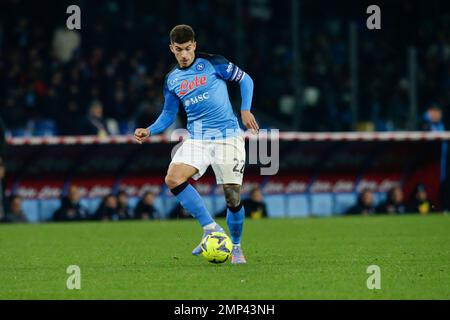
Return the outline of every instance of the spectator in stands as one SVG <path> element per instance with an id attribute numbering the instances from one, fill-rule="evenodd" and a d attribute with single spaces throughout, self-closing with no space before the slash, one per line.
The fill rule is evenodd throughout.
<path id="1" fill-rule="evenodd" d="M 245 216 L 254 219 L 258 219 L 263 218 L 268 216 L 267 208 L 265 203 L 263 197 L 261 189 L 257 186 L 250 190 L 249 197 L 246 199 L 242 200 L 242 204 L 245 209 Z"/>
<path id="2" fill-rule="evenodd" d="M 154 207 L 154 194 L 149 191 L 148 191 L 143 194 L 135 209 L 134 214 L 135 219 L 147 220 L 151 219 L 155 219 L 157 212 L 155 208 Z"/>
<path id="3" fill-rule="evenodd" d="M 241 202 L 245 209 L 245 216 L 254 219 L 259 219 L 263 218 L 268 217 L 267 207 L 263 199 L 263 196 L 260 188 L 257 186 L 250 190 L 249 197 L 241 201 Z M 218 217 L 226 217 L 227 213 L 227 209 L 225 208 L 219 212 L 214 216 Z"/>
<path id="4" fill-rule="evenodd" d="M 191 214 L 190 215 L 188 211 L 181 206 L 181 204 L 177 203 L 177 204 L 171 211 L 169 215 L 169 218 L 172 219 L 188 219 L 193 218 Z"/>
<path id="5" fill-rule="evenodd" d="M 153 123 L 158 118 L 159 114 L 159 108 L 153 103 L 148 101 L 144 101 L 144 102 L 140 104 L 137 110 L 135 117 L 135 122 L 137 127 L 147 127 L 149 123 Z"/>
<path id="6" fill-rule="evenodd" d="M 398 186 L 396 186 L 391 189 L 388 193 L 388 199 L 377 208 L 377 213 L 384 214 L 402 214 L 406 213 L 406 206 L 404 202 L 404 194 L 402 189 Z"/>
<path id="7" fill-rule="evenodd" d="M 96 212 L 96 215 L 97 219 L 105 221 L 109 220 L 114 221 L 118 220 L 119 219 L 118 208 L 118 203 L 117 198 L 112 194 L 108 194 L 110 195 L 105 196 L 102 202 Z"/>
<path id="8" fill-rule="evenodd" d="M 81 206 L 80 201 L 80 193 L 78 187 L 75 185 L 71 185 L 68 191 L 67 196 L 62 197 L 61 202 L 61 207 L 57 210 L 55 212 L 53 216 L 53 221 L 80 221 L 85 219 L 88 217 L 88 213 L 86 209 Z"/>
<path id="9" fill-rule="evenodd" d="M 131 219 L 133 218 L 133 214 L 132 210 L 129 205 L 129 199 L 127 194 L 126 191 L 122 190 L 118 192 L 117 197 L 118 205 L 117 209 L 118 215 L 119 220 L 126 220 Z"/>
<path id="10" fill-rule="evenodd" d="M 22 206 L 22 198 L 16 195 L 11 197 L 9 203 L 9 207 L 5 216 L 4 220 L 5 222 L 14 223 L 28 222 L 28 220 L 23 211 Z"/>
<path id="11" fill-rule="evenodd" d="M 441 145 L 441 157 L 440 164 L 441 168 L 440 173 L 440 185 L 442 208 L 444 212 L 448 212 L 450 209 L 450 154 L 448 150 L 448 141 L 443 141 Z M 421 127 L 422 130 L 436 132 L 442 132 L 446 130 L 445 126 L 443 122 L 443 116 L 441 108 L 435 105 L 431 105 L 425 113 L 423 117 L 423 121 Z"/>
<path id="12" fill-rule="evenodd" d="M 376 210 L 374 200 L 373 192 L 369 189 L 363 189 L 360 194 L 357 202 L 354 206 L 347 210 L 346 214 L 359 214 L 367 216 L 368 215 L 372 215 L 376 213 Z"/>
<path id="13" fill-rule="evenodd" d="M 73 30 L 69 30 L 65 27 L 58 27 L 54 32 L 52 44 L 53 52 L 56 58 L 60 61 L 64 63 L 69 62 L 72 58 L 74 51 L 80 46 L 81 42 L 81 37 L 78 32 Z"/>
<path id="14" fill-rule="evenodd" d="M 0 116 L 0 159 L 3 159 L 4 155 L 5 155 L 6 141 L 5 133 L 6 129 L 5 124 L 2 118 Z"/>
<path id="15" fill-rule="evenodd" d="M 440 132 L 445 131 L 445 127 L 443 122 L 442 119 L 443 116 L 442 111 L 440 107 L 436 105 L 431 105 L 426 111 L 424 115 L 423 116 L 423 120 L 421 124 L 421 129 L 424 131 L 429 131 Z"/>
<path id="16" fill-rule="evenodd" d="M 425 215 L 430 213 L 434 211 L 435 208 L 433 204 L 429 198 L 426 190 L 424 184 L 420 184 L 416 186 L 411 198 L 411 200 L 408 207 L 408 211 L 412 213 L 420 213 L 421 215 Z"/>
<path id="17" fill-rule="evenodd" d="M 107 128 L 106 123 L 103 117 L 103 107 L 100 101 L 96 100 L 91 103 L 89 109 L 88 114 L 84 122 L 84 128 L 83 133 L 87 135 L 94 135 L 102 137 L 107 136 L 109 133 Z"/>
<path id="18" fill-rule="evenodd" d="M 0 222 L 5 216 L 5 210 L 6 206 L 5 199 L 5 177 L 6 169 L 2 159 L 0 155 Z"/>
<path id="19" fill-rule="evenodd" d="M 4 155 L 4 151 L 6 146 L 5 131 L 5 126 L 3 121 L 1 117 L 0 118 L 0 222 L 5 216 L 5 181 L 6 169 L 3 161 Z"/>

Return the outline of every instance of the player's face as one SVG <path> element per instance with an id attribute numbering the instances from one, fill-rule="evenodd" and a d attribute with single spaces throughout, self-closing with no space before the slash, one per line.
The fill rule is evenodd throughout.
<path id="1" fill-rule="evenodd" d="M 195 41 L 191 41 L 181 44 L 177 43 L 173 43 L 170 45 L 170 49 L 174 54 L 180 67 L 186 67 L 190 65 L 193 61 L 195 57 L 196 43 Z"/>

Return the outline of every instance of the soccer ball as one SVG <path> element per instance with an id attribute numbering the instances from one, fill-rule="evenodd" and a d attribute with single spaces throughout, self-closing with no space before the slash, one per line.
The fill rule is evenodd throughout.
<path id="1" fill-rule="evenodd" d="M 228 259 L 231 254 L 232 248 L 232 244 L 230 239 L 225 233 L 219 232 L 213 232 L 205 237 L 201 242 L 202 256 L 208 261 L 212 263 L 217 263 L 215 264 L 224 263 Z"/>

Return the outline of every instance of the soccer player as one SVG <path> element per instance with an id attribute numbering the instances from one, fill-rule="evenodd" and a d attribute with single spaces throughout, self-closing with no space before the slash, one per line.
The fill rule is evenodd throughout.
<path id="1" fill-rule="evenodd" d="M 170 32 L 170 49 L 177 61 L 177 65 L 166 76 L 164 86 L 164 106 L 161 114 L 155 122 L 147 128 L 136 128 L 134 135 L 137 142 L 142 143 L 146 137 L 161 133 L 174 122 L 180 102 L 186 110 L 189 136 L 176 152 L 169 166 L 165 182 L 184 208 L 199 221 L 204 230 L 203 237 L 215 231 L 225 232 L 211 216 L 198 192 L 188 182 L 188 178 L 199 179 L 211 164 L 216 177 L 217 185 L 222 183 L 227 207 L 227 215 L 226 220 L 233 245 L 230 261 L 234 264 L 247 263 L 240 245 L 245 214 L 240 197 L 245 161 L 245 144 L 242 132 L 230 102 L 226 82 L 239 82 L 242 100 L 241 115 L 243 124 L 254 133 L 260 129 L 250 109 L 253 93 L 253 82 L 249 75 L 222 56 L 202 53 L 196 53 L 195 33 L 189 25 L 177 25 Z M 199 244 L 191 253 L 198 256 L 202 251 Z"/>

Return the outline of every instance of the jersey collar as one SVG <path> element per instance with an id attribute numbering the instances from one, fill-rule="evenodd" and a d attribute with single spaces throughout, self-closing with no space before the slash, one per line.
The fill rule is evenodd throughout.
<path id="1" fill-rule="evenodd" d="M 181 65 L 177 64 L 177 68 L 180 70 L 186 70 L 190 68 L 195 63 L 197 59 L 197 56 L 195 55 L 194 59 L 191 64 L 185 67 L 181 67 L 179 66 Z"/>

